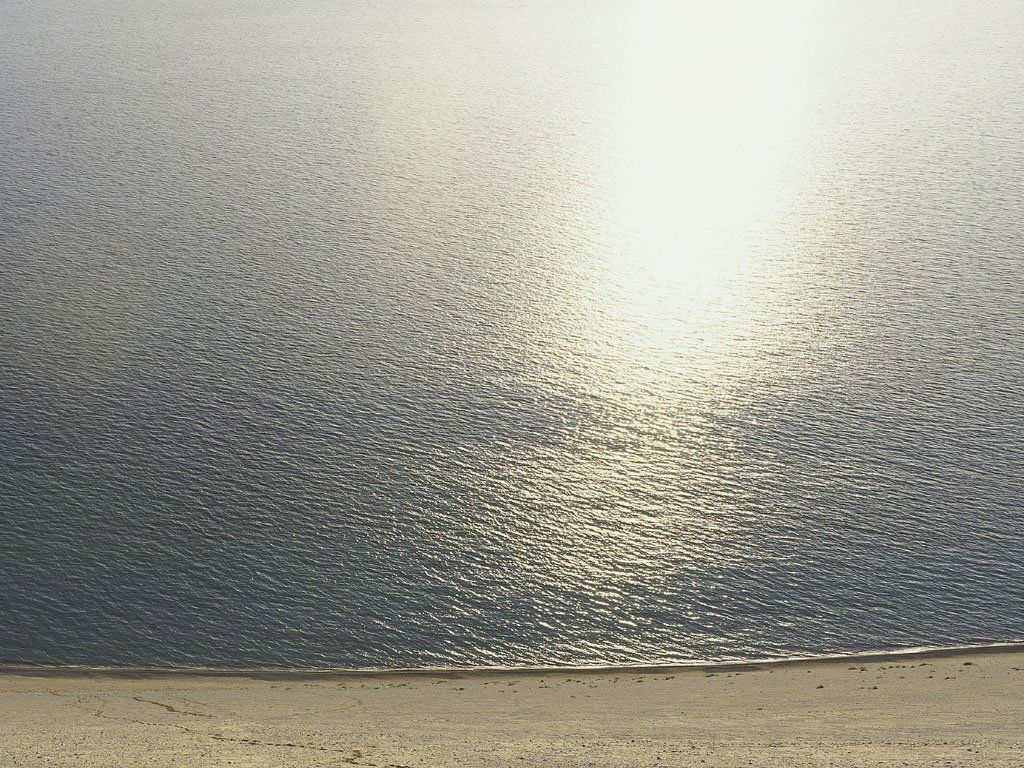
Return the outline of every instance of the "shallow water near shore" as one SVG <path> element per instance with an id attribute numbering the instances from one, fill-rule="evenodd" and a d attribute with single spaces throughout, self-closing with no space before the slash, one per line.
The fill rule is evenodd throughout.
<path id="1" fill-rule="evenodd" d="M 794 666 L 840 666 L 852 664 L 911 662 L 921 663 L 941 659 L 955 659 L 969 667 L 973 662 L 962 660 L 977 656 L 992 658 L 1005 654 L 1019 656 L 1024 650 L 1024 641 L 974 645 L 905 649 L 847 654 L 761 658 L 723 661 L 693 661 L 675 664 L 647 664 L 639 663 L 612 665 L 446 666 L 358 668 L 344 667 L 239 667 L 167 666 L 0 664 L 0 676 L 37 678 L 140 679 L 184 679 L 189 680 L 239 678 L 270 681 L 313 681 L 324 682 L 366 679 L 520 677 L 542 678 L 554 674 L 593 676 L 648 674 L 662 675 L 675 672 L 700 672 L 711 673 L 782 669 Z"/>
<path id="2" fill-rule="evenodd" d="M 204 3 L 0 2 L 0 661 L 50 664 L 317 667 L 520 666 L 662 663 L 811 655 L 1024 638 L 1024 7 L 1014 3 L 800 3 L 715 6 L 646 2 Z"/>

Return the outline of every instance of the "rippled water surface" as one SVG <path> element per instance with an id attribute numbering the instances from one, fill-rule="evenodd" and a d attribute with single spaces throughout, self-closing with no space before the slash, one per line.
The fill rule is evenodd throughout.
<path id="1" fill-rule="evenodd" d="M 709 3 L 591 0 L 358 1 L 0 0 L 0 659 L 63 663 L 368 666 L 657 662 L 830 652 L 1024 637 L 1024 7 L 1018 1 Z"/>

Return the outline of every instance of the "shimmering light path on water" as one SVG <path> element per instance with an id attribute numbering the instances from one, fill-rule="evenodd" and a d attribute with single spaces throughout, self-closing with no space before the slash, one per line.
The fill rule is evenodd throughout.
<path id="1" fill-rule="evenodd" d="M 0 659 L 66 663 L 347 666 L 660 662 L 820 653 L 1024 637 L 1024 14 L 1018 2 L 705 4 L 642 2 L 144 2 L 0 0 Z"/>

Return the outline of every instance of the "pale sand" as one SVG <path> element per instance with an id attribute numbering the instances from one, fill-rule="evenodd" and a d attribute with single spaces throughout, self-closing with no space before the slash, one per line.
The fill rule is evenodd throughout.
<path id="1" fill-rule="evenodd" d="M 335 675 L 300 674 L 269 676 L 120 673 L 20 672 L 11 667 L 0 673 L 0 766 L 67 766 L 71 768 L 134 766 L 243 766 L 247 767 L 436 766 L 785 766 L 1024 766 L 1024 648 L 1009 650 L 708 669 L 583 672 Z"/>

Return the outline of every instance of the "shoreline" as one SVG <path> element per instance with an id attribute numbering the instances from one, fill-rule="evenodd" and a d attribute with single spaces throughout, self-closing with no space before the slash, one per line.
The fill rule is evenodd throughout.
<path id="1" fill-rule="evenodd" d="M 1024 763 L 1024 643 L 932 649 L 755 663 L 615 668 L 295 672 L 32 668 L 0 668 L 0 765 L 57 768 L 109 768 L 113 765 L 143 765 L 153 768 L 341 768 L 346 765 L 373 768 L 654 768 L 876 768 L 882 764 L 913 768 L 1020 768 Z"/>
<path id="2" fill-rule="evenodd" d="M 695 671 L 746 671 L 768 667 L 775 668 L 791 665 L 823 665 L 921 659 L 937 659 L 980 654 L 1024 653 L 1024 640 L 954 646 L 933 646 L 824 655 L 735 660 L 655 664 L 519 666 L 498 666 L 375 668 L 202 667 L 148 666 L 56 665 L 0 662 L 0 676 L 125 679 L 238 678 L 262 680 L 322 680 L 364 678 L 457 676 L 539 676 L 563 673 L 581 675 L 677 673 Z"/>

